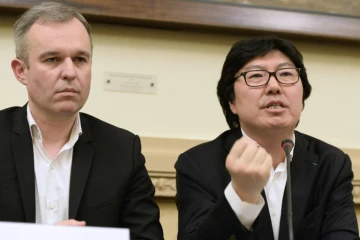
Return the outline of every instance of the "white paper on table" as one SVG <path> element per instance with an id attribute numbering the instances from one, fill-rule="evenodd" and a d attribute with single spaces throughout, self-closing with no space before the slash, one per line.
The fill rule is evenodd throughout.
<path id="1" fill-rule="evenodd" d="M 85 226 L 87 227 L 71 226 L 60 226 L 40 224 L 26 223 L 20 223 L 0 222 L 0 232 L 1 240 L 24 240 L 28 239 L 43 240 L 80 240 L 84 239 L 89 240 L 130 240 L 130 234 L 129 229 L 121 228 L 97 227 L 93 227 Z"/>

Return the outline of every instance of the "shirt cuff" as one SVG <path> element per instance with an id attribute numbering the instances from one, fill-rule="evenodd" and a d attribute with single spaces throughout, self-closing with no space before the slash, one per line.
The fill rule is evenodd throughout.
<path id="1" fill-rule="evenodd" d="M 254 204 L 242 201 L 233 188 L 231 182 L 230 182 L 226 188 L 224 192 L 226 198 L 229 203 L 230 206 L 236 215 L 239 220 L 242 224 L 247 230 L 251 230 L 251 228 L 254 222 L 260 213 L 262 209 L 265 204 L 263 197 L 261 196 L 256 204 Z"/>

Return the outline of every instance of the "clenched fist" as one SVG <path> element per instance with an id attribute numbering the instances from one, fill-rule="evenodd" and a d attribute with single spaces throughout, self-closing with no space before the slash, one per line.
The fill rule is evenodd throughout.
<path id="1" fill-rule="evenodd" d="M 264 148 L 260 147 L 257 143 L 246 137 L 243 137 L 235 142 L 226 159 L 226 167 L 231 176 L 232 187 L 243 202 L 255 203 L 259 200 L 261 193 L 269 178 L 272 165 L 272 157 L 268 154 Z"/>

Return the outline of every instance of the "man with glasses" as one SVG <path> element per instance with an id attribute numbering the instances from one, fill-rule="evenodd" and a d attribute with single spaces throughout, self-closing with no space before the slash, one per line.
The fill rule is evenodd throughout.
<path id="1" fill-rule="evenodd" d="M 342 239 L 358 239 L 359 234 L 352 193 L 352 182 L 353 176 L 350 158 L 339 149 L 319 140 L 296 131 L 304 105 L 305 100 L 310 96 L 311 89 L 301 54 L 291 42 L 279 38 L 266 36 L 237 42 L 232 47 L 226 58 L 217 88 L 217 94 L 230 130 L 224 132 L 213 141 L 199 145 L 180 155 L 175 167 L 177 171 L 177 192 L 176 201 L 179 213 L 179 226 L 178 239 L 196 240 L 229 239 L 234 240 L 255 239 L 268 240 L 289 239 L 286 186 L 288 179 L 286 157 L 281 145 L 284 139 L 290 139 L 295 144 L 290 153 L 292 157 L 290 166 L 291 172 L 291 186 L 293 233 L 295 239 Z"/>

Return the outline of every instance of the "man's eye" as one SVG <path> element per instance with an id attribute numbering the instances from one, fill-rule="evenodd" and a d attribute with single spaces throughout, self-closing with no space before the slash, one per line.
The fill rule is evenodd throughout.
<path id="1" fill-rule="evenodd" d="M 293 76 L 294 74 L 295 73 L 289 72 L 281 72 L 280 76 Z"/>
<path id="2" fill-rule="evenodd" d="M 264 77 L 263 74 L 257 73 L 252 73 L 254 74 L 249 74 L 248 78 L 260 78 Z"/>
<path id="3" fill-rule="evenodd" d="M 81 57 L 76 57 L 75 60 L 75 62 L 84 63 L 82 62 L 87 62 L 87 60 L 85 58 Z"/>
<path id="4" fill-rule="evenodd" d="M 46 59 L 46 62 L 52 63 L 57 62 L 57 58 L 50 58 Z"/>

